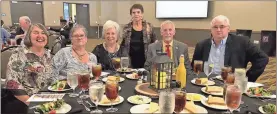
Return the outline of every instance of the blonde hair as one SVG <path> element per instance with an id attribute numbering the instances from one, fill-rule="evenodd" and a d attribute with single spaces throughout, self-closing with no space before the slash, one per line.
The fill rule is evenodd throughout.
<path id="1" fill-rule="evenodd" d="M 119 24 L 111 20 L 108 20 L 108 22 L 107 20 L 103 26 L 102 35 L 103 40 L 105 36 L 105 33 L 108 29 L 113 28 L 115 28 L 117 35 L 117 42 L 119 40 L 120 36 L 120 28 Z"/>

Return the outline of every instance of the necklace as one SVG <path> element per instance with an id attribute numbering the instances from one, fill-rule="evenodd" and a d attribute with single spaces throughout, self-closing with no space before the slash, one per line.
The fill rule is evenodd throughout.
<path id="1" fill-rule="evenodd" d="M 79 60 L 82 60 L 82 58 L 85 54 L 86 56 L 86 51 L 84 54 L 80 55 L 78 54 L 74 48 L 72 48 L 73 50 L 77 55 Z"/>

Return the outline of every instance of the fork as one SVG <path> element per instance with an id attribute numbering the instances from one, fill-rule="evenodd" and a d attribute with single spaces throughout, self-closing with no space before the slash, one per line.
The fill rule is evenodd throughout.
<path id="1" fill-rule="evenodd" d="M 94 106 L 90 103 L 88 102 L 90 101 L 85 101 L 88 105 L 89 103 L 89 107 L 91 107 L 89 108 L 96 107 Z"/>
<path id="2" fill-rule="evenodd" d="M 79 98 L 77 98 L 77 100 L 78 104 L 83 105 L 87 111 L 90 111 L 90 109 L 84 105 L 83 100 Z"/>

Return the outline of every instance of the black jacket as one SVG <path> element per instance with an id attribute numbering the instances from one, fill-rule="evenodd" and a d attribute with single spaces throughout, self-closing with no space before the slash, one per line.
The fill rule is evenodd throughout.
<path id="1" fill-rule="evenodd" d="M 232 67 L 234 72 L 234 68 L 246 68 L 248 63 L 249 62 L 253 63 L 252 64 L 251 68 L 247 71 L 246 75 L 248 76 L 248 81 L 253 82 L 255 82 L 259 76 L 263 73 L 265 68 L 268 63 L 269 60 L 267 55 L 261 50 L 257 47 L 251 42 L 250 42 L 249 38 L 242 36 L 238 36 L 231 34 L 229 34 L 226 43 L 224 59 L 224 65 L 226 66 L 230 66 Z M 196 45 L 192 61 L 192 67 L 195 59 L 196 60 L 208 61 L 210 51 L 211 47 L 211 38 L 207 38 L 209 39 L 202 40 Z"/>

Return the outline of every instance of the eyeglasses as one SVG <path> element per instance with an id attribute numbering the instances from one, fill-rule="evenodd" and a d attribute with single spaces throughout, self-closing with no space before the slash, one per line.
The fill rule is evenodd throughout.
<path id="1" fill-rule="evenodd" d="M 84 38 L 86 36 L 83 34 L 79 35 L 75 35 L 71 36 L 74 38 Z"/>
<path id="2" fill-rule="evenodd" d="M 219 26 L 214 26 L 211 28 L 215 30 L 220 29 L 221 30 L 229 26 L 221 25 Z"/>

